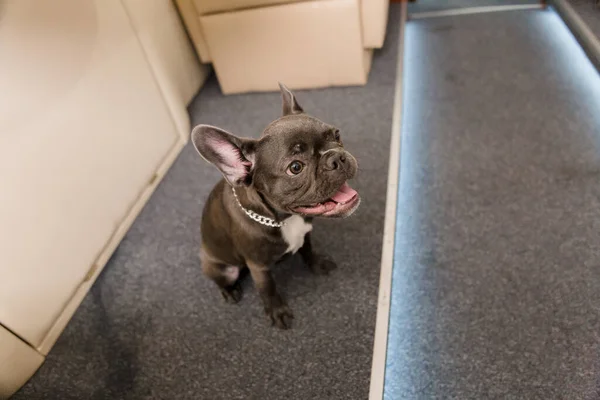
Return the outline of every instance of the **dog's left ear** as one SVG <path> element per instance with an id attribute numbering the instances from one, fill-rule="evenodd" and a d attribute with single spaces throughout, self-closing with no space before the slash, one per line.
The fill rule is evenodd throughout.
<path id="1" fill-rule="evenodd" d="M 222 129 L 208 125 L 198 125 L 192 130 L 191 137 L 191 141 L 196 149 L 204 159 L 213 164 L 218 168 L 229 183 L 234 186 L 250 185 L 251 181 L 251 174 L 254 167 L 255 157 L 255 153 L 257 141 L 253 139 L 240 138 Z"/>
<path id="2" fill-rule="evenodd" d="M 283 109 L 283 116 L 295 114 L 300 114 L 304 112 L 298 103 L 294 95 L 286 86 L 279 82 L 279 85 L 282 97 Z"/>

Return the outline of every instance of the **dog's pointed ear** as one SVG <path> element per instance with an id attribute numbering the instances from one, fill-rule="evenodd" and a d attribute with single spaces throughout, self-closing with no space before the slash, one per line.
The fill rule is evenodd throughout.
<path id="1" fill-rule="evenodd" d="M 205 160 L 213 164 L 219 169 L 230 184 L 235 186 L 248 185 L 251 183 L 251 176 L 254 166 L 256 145 L 257 141 L 253 139 L 240 138 L 217 127 L 206 125 L 198 125 L 192 131 L 191 136 L 191 140 L 195 148 Z"/>
<path id="2" fill-rule="evenodd" d="M 283 109 L 283 116 L 303 113 L 303 109 L 298 103 L 294 95 L 285 85 L 280 82 L 279 85 L 282 97 Z"/>

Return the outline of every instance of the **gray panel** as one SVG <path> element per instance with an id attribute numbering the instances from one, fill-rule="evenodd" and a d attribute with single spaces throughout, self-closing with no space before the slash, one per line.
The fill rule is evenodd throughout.
<path id="1" fill-rule="evenodd" d="M 461 8 L 489 6 L 519 5 L 526 4 L 539 4 L 540 0 L 416 0 L 416 1 L 408 3 L 408 9 L 409 15 L 415 13 L 437 11 Z"/>
<path id="2" fill-rule="evenodd" d="M 411 21 L 407 24 L 405 64 L 405 103 L 395 260 L 385 393 L 385 399 L 593 399 L 598 397 L 600 310 L 600 76 L 554 11 L 519 11 Z"/>

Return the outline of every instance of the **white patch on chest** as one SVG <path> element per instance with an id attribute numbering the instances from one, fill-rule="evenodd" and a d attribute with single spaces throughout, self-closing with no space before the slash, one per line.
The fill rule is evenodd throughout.
<path id="1" fill-rule="evenodd" d="M 305 235 L 312 230 L 312 224 L 305 222 L 303 218 L 297 215 L 294 215 L 284 220 L 284 224 L 281 228 L 283 238 L 288 245 L 287 253 L 295 253 L 303 246 Z"/>

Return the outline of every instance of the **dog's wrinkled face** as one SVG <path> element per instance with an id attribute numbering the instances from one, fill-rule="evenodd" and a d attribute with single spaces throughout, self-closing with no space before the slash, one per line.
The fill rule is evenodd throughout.
<path id="1" fill-rule="evenodd" d="M 192 141 L 202 156 L 219 168 L 229 183 L 235 186 L 253 186 L 271 206 L 281 212 L 324 217 L 346 217 L 353 213 L 358 207 L 360 200 L 358 193 L 347 184 L 347 180 L 353 178 L 357 171 L 357 163 L 354 157 L 344 149 L 338 129 L 304 113 L 298 104 L 293 94 L 285 87 L 281 86 L 283 101 L 283 116 L 270 124 L 258 140 L 238 138 L 218 128 L 204 125 L 197 126 L 192 133 Z"/>
<path id="2" fill-rule="evenodd" d="M 285 116 L 275 121 L 268 126 L 258 144 L 253 179 L 255 188 L 265 196 L 269 202 L 282 210 L 308 215 L 333 216 L 346 216 L 355 210 L 359 200 L 358 194 L 346 184 L 347 180 L 353 178 L 357 170 L 357 162 L 351 154 L 344 150 L 339 131 L 335 128 L 303 113 Z"/>

